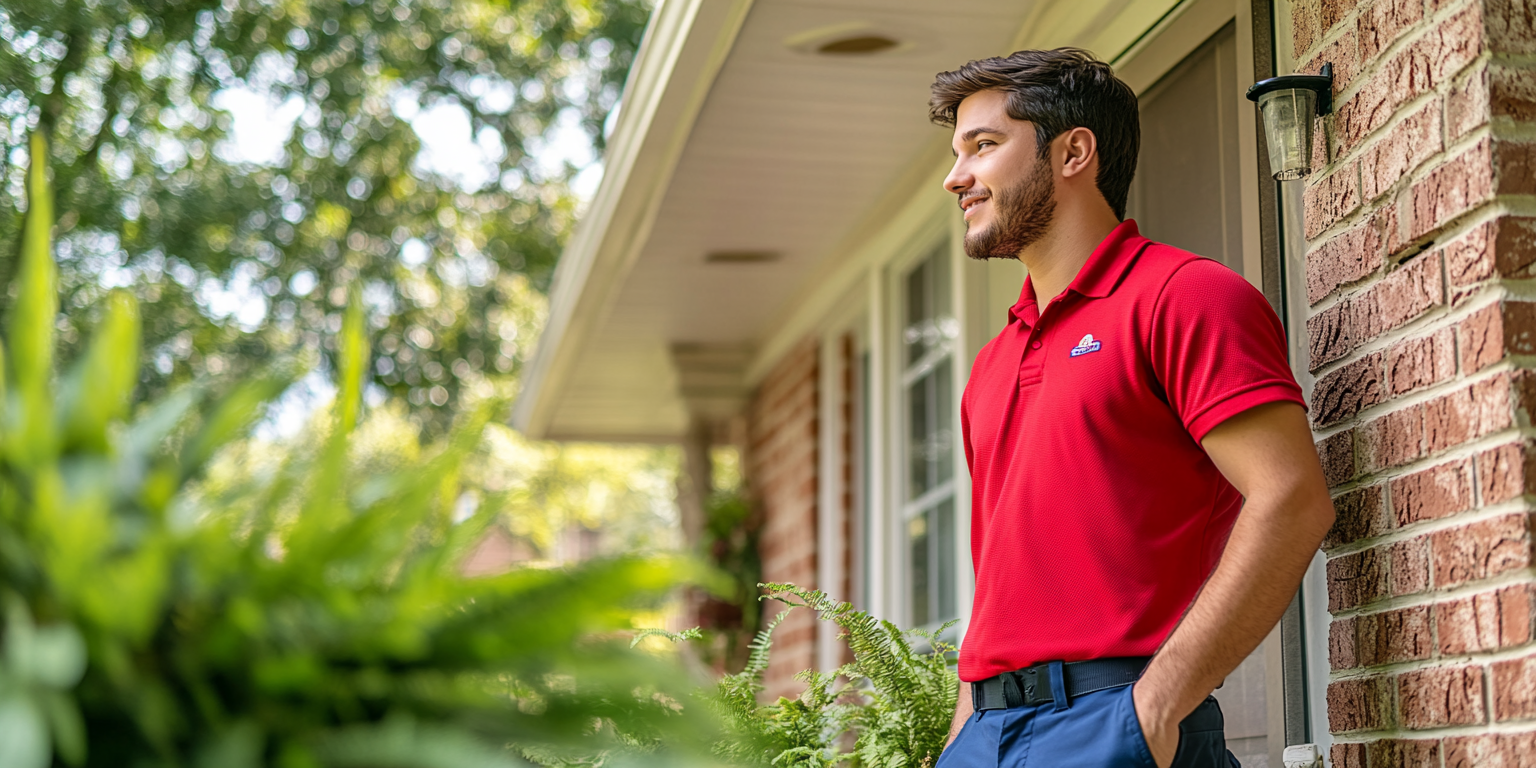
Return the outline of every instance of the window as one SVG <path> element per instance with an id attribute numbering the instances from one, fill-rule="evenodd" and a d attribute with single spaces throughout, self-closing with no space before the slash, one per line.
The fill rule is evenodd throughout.
<path id="1" fill-rule="evenodd" d="M 901 531 L 904 548 L 908 624 L 927 627 L 953 618 L 958 614 L 956 602 L 955 446 L 953 374 L 954 347 L 959 327 L 952 308 L 951 274 L 946 251 L 941 247 L 909 269 L 902 283 L 905 322 L 900 360 L 900 384 L 905 425 L 901 464 L 904 474 L 900 499 Z"/>

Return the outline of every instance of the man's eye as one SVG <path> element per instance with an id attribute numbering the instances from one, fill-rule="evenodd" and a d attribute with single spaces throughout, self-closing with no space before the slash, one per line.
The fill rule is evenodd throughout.
<path id="1" fill-rule="evenodd" d="M 977 148 L 979 149 L 994 145 L 996 143 L 989 140 L 982 140 L 977 143 Z"/>

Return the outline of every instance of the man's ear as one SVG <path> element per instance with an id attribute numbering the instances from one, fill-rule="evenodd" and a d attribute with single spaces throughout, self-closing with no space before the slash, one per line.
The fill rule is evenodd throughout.
<path id="1" fill-rule="evenodd" d="M 1063 157 L 1061 174 L 1065 178 L 1071 178 L 1096 169 L 1097 151 L 1097 140 L 1092 131 L 1084 127 L 1075 127 L 1064 133 L 1055 140 Z"/>

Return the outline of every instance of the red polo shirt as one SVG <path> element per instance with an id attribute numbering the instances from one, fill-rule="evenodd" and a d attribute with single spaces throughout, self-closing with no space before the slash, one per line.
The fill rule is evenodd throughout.
<path id="1" fill-rule="evenodd" d="M 1003 331 L 979 352 L 962 400 L 962 434 L 973 481 L 972 551 L 976 582 L 972 619 L 960 655 L 960 678 L 971 682 L 1043 661 L 1151 655 L 1171 631 L 1217 562 L 1243 500 L 1199 446 L 1206 433 L 1229 417 L 1259 404 L 1304 401 L 1289 369 L 1283 327 L 1261 294 L 1236 273 L 1216 262 L 1142 237 L 1128 219 L 1100 244 L 1070 286 L 1040 313 L 1028 279 Z"/>

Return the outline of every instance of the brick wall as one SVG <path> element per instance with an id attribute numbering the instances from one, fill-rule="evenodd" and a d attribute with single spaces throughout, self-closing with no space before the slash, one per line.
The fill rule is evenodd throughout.
<path id="1" fill-rule="evenodd" d="M 1294 6 L 1295 50 L 1303 72 L 1334 64 L 1336 109 L 1317 148 L 1322 168 L 1305 183 L 1309 365 L 1318 378 L 1310 399 L 1320 454 L 1335 497 L 1339 520 L 1326 541 L 1331 679 L 1326 695 L 1335 767 L 1536 765 L 1536 649 L 1533 640 L 1532 500 L 1536 485 L 1536 225 L 1536 10 L 1528 0 L 1308 0 Z"/>
<path id="2" fill-rule="evenodd" d="M 749 405 L 747 468 L 750 488 L 763 513 L 760 547 L 764 582 L 791 582 L 814 589 L 817 585 L 818 351 L 815 339 L 808 339 L 794 348 L 765 378 Z M 796 694 L 804 687 L 792 676 L 815 665 L 816 618 L 808 611 L 796 610 L 775 631 L 770 665 L 765 676 L 765 698 Z M 784 607 L 778 603 L 765 603 L 765 619 L 770 619 Z"/>

